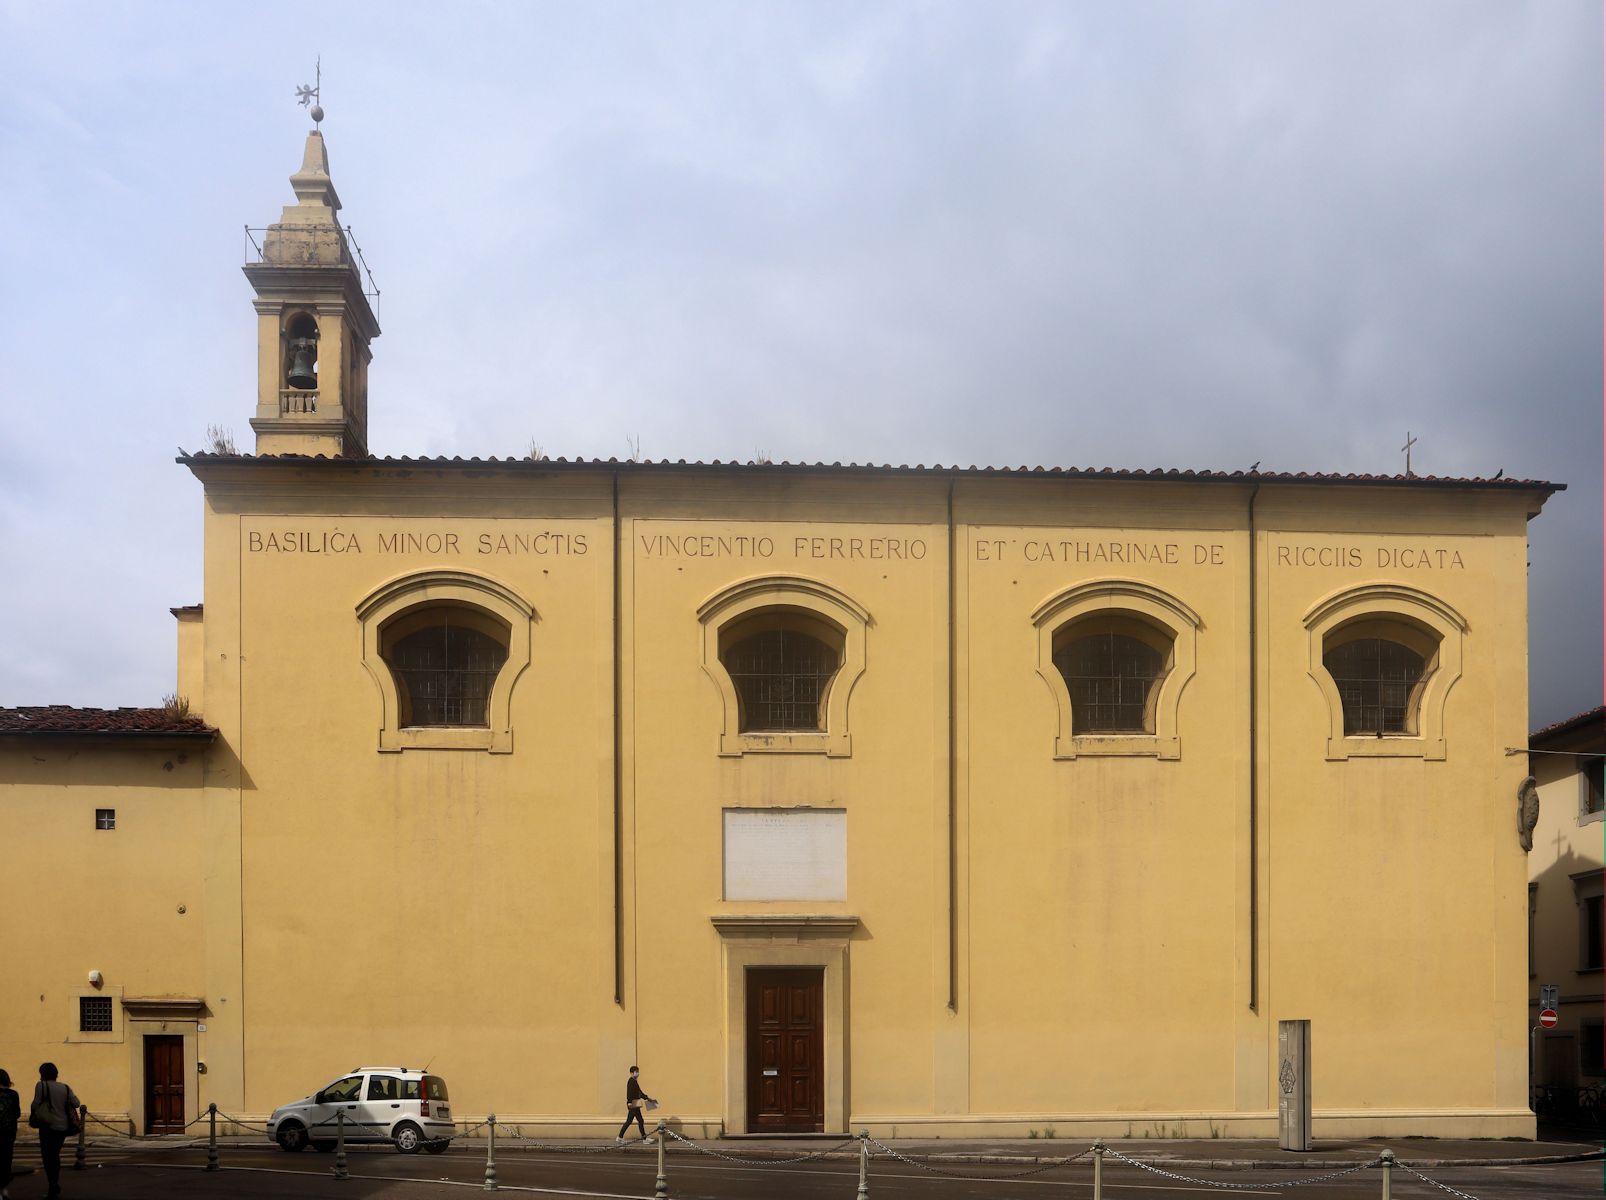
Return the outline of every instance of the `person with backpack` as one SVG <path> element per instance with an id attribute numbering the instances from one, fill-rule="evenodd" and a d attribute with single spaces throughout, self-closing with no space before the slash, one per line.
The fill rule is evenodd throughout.
<path id="1" fill-rule="evenodd" d="M 43 1168 L 48 1182 L 47 1200 L 53 1200 L 61 1195 L 59 1182 L 61 1150 L 69 1134 L 77 1132 L 81 1125 L 81 1102 L 69 1086 L 59 1081 L 57 1066 L 49 1061 L 39 1066 L 39 1078 L 30 1108 L 29 1125 L 38 1130 Z"/>

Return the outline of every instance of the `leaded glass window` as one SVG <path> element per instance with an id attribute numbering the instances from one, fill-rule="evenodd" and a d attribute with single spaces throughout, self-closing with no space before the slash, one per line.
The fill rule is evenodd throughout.
<path id="1" fill-rule="evenodd" d="M 1343 709 L 1345 736 L 1355 736 L 1410 733 L 1414 724 L 1415 691 L 1424 674 L 1425 658 L 1405 645 L 1383 638 L 1356 638 L 1325 651 L 1324 664 L 1338 689 Z"/>
<path id="2" fill-rule="evenodd" d="M 1071 701 L 1073 734 L 1152 732 L 1150 694 L 1166 671 L 1166 653 L 1138 638 L 1115 632 L 1097 632 L 1070 639 L 1054 651 L 1053 661 L 1066 683 Z"/>
<path id="3" fill-rule="evenodd" d="M 767 629 L 735 639 L 721 651 L 721 660 L 738 694 L 741 732 L 817 731 L 823 728 L 824 700 L 842 659 L 838 649 L 813 635 L 783 626 Z"/>
<path id="4" fill-rule="evenodd" d="M 402 726 L 488 726 L 488 701 L 497 676 L 508 656 L 505 644 L 480 629 L 462 622 L 449 610 L 442 610 L 434 621 L 395 639 L 383 655 L 395 678 L 401 706 Z"/>

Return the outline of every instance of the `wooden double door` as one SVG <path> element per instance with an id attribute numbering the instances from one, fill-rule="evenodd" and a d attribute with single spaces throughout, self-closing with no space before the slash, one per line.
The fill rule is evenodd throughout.
<path id="1" fill-rule="evenodd" d="M 747 1074 L 747 1132 L 818 1132 L 824 1129 L 824 1070 L 823 970 L 819 968 L 749 969 L 746 973 Z"/>
<path id="2" fill-rule="evenodd" d="M 185 1131 L 185 1091 L 184 1038 L 179 1035 L 146 1035 L 144 1039 L 145 1093 L 145 1134 L 179 1133 Z"/>

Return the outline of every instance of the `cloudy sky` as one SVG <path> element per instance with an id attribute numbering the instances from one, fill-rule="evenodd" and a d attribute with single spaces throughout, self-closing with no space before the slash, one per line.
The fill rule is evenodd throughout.
<path id="1" fill-rule="evenodd" d="M 1419 473 L 1537 477 L 1570 484 L 1532 525 L 1532 724 L 1599 704 L 1602 684 L 1602 12 L 1593 0 L 1294 3 L 809 3 L 93 4 L 0 0 L 0 555 L 0 703 L 150 704 L 173 686 L 172 605 L 200 600 L 201 487 L 171 456 L 220 424 L 249 449 L 256 332 L 242 262 L 242 227 L 276 220 L 308 123 L 292 96 L 322 54 L 331 171 L 384 294 L 371 383 L 372 449 L 381 454 L 626 456 L 635 437 L 646 457 L 1194 467 L 1397 472 L 1408 428 Z"/>

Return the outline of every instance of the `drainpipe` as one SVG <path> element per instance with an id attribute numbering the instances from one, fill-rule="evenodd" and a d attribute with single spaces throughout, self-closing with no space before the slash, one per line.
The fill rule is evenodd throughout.
<path id="1" fill-rule="evenodd" d="M 948 881 L 948 917 L 949 953 L 948 957 L 949 1011 L 957 1012 L 958 969 L 957 964 L 958 935 L 957 892 L 958 877 L 957 854 L 957 757 L 958 739 L 956 705 L 957 677 L 956 654 L 957 643 L 956 592 L 956 532 L 954 506 L 956 479 L 950 477 L 947 499 L 948 555 Z"/>
<path id="2" fill-rule="evenodd" d="M 1249 1009 L 1258 1013 L 1259 940 L 1258 865 L 1258 619 L 1257 538 L 1255 520 L 1255 508 L 1261 485 L 1257 479 L 1248 501 L 1249 580 L 1249 732 L 1250 754 L 1248 798 L 1249 834 L 1249 948 L 1250 952 Z"/>
<path id="3" fill-rule="evenodd" d="M 622 788 L 623 780 L 621 756 L 622 742 L 622 663 L 621 524 L 619 498 L 619 473 L 612 473 L 612 652 L 613 668 L 612 691 L 613 853 L 613 929 L 614 1003 L 622 1008 L 623 940 Z"/>

